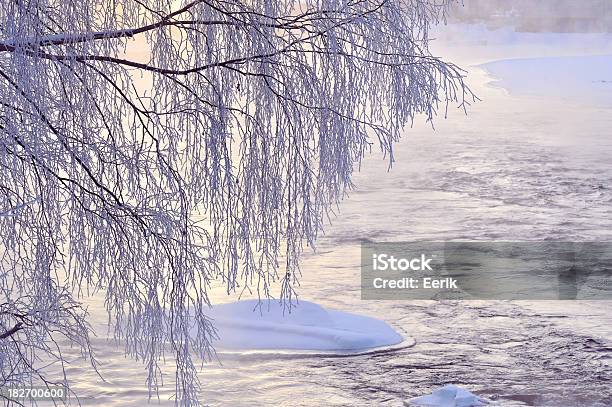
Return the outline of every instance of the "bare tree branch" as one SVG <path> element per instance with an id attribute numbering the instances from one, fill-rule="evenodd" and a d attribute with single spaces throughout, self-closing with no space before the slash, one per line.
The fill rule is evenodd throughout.
<path id="1" fill-rule="evenodd" d="M 5 339 L 13 335 L 23 328 L 23 324 L 24 323 L 20 322 L 16 324 L 12 328 L 5 332 L 0 334 L 0 340 L 3 339 Z"/>

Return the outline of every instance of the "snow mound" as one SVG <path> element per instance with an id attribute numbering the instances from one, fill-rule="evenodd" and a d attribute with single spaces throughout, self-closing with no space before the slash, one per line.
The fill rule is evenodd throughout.
<path id="1" fill-rule="evenodd" d="M 433 407 L 478 407 L 488 405 L 488 401 L 475 395 L 464 389 L 454 385 L 447 385 L 436 390 L 431 394 L 410 399 L 409 401 L 405 403 L 406 406 Z"/>
<path id="2" fill-rule="evenodd" d="M 403 338 L 384 322 L 373 318 L 332 310 L 327 310 L 313 302 L 301 301 L 289 311 L 276 301 L 262 301 L 259 305 L 256 299 L 212 306 L 210 314 L 218 331 L 219 340 L 215 342 L 216 348 L 230 350 L 264 350 L 277 349 L 338 351 L 361 350 L 393 345 L 402 342 Z"/>

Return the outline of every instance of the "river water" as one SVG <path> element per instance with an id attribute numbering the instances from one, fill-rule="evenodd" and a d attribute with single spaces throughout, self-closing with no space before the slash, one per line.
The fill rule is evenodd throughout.
<path id="1" fill-rule="evenodd" d="M 448 383 L 458 384 L 482 396 L 495 399 L 503 406 L 612 406 L 612 302 L 602 301 L 543 301 L 521 302 L 493 301 L 366 301 L 360 300 L 360 240 L 401 241 L 424 239 L 608 241 L 612 240 L 612 106 L 585 100 L 516 93 L 494 86 L 491 76 L 477 64 L 506 57 L 610 52 L 605 37 L 566 35 L 552 43 L 546 34 L 513 35 L 511 41 L 500 40 L 500 33 L 453 25 L 440 32 L 439 52 L 469 68 L 469 82 L 481 100 L 470 108 L 467 117 L 460 109 L 435 122 L 436 129 L 418 122 L 395 148 L 396 163 L 389 172 L 387 164 L 376 152 L 367 158 L 354 179 L 357 187 L 343 203 L 314 253 L 304 254 L 299 297 L 332 308 L 381 318 L 416 344 L 405 349 L 347 357 L 301 355 L 221 354 L 221 362 L 205 366 L 201 374 L 203 399 L 212 406 L 401 406 L 403 401 Z M 141 406 L 146 404 L 145 371 L 141 365 L 123 356 L 122 347 L 101 337 L 93 341 L 104 381 L 77 359 L 67 370 L 83 405 L 114 406 Z M 169 386 L 160 393 L 160 405 L 170 405 L 172 369 L 169 365 Z M 104 321 L 103 309 L 91 309 L 93 317 Z"/>

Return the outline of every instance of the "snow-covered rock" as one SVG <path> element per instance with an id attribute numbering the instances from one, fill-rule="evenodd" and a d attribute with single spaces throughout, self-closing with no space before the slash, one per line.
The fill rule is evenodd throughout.
<path id="1" fill-rule="evenodd" d="M 478 407 L 488 405 L 488 401 L 475 395 L 468 391 L 455 385 L 447 385 L 436 390 L 431 394 L 410 399 L 405 404 L 406 406 L 423 407 Z"/>
<path id="2" fill-rule="evenodd" d="M 301 301 L 290 310 L 285 309 L 276 301 L 263 300 L 259 307 L 257 300 L 248 300 L 214 306 L 209 314 L 213 319 L 220 338 L 215 344 L 217 349 L 240 350 L 282 349 L 301 350 L 352 351 L 394 345 L 402 342 L 403 338 L 384 322 L 370 317 L 332 310 L 327 310 L 313 302 Z"/>

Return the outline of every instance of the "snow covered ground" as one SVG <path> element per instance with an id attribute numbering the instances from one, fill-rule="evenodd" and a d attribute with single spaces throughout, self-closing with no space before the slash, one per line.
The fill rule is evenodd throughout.
<path id="1" fill-rule="evenodd" d="M 608 106 L 612 105 L 612 55 L 596 55 L 592 56 L 572 56 L 508 59 L 487 63 L 482 65 L 491 75 L 495 80 L 494 84 L 507 90 L 512 94 L 520 94 L 548 98 L 552 97 L 564 102 L 590 104 Z"/>

